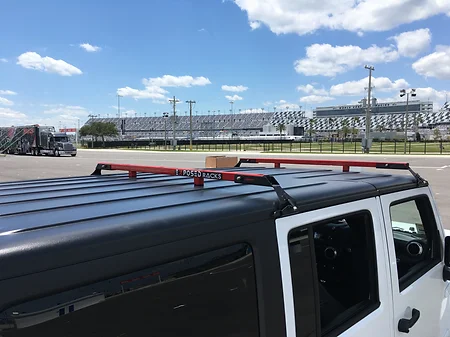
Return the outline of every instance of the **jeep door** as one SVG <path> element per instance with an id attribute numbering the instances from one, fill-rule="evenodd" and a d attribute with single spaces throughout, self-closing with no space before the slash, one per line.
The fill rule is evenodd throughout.
<path id="1" fill-rule="evenodd" d="M 448 295 L 449 283 L 443 281 L 443 272 L 442 245 L 444 233 L 438 229 L 442 229 L 432 196 L 428 188 L 422 188 L 390 194 L 381 197 L 389 255 L 390 272 L 393 294 L 393 300 L 395 336 L 404 336 L 406 332 L 410 337 L 429 337 L 444 336 L 448 335 L 447 327 L 450 321 Z"/>
<path id="2" fill-rule="evenodd" d="M 393 337 L 391 289 L 390 282 L 385 282 L 390 278 L 388 266 L 386 236 L 384 235 L 382 214 L 379 201 L 375 198 L 362 200 L 316 210 L 279 219 L 276 222 L 277 236 L 279 248 L 286 323 L 288 337 L 333 336 L 374 336 Z"/>

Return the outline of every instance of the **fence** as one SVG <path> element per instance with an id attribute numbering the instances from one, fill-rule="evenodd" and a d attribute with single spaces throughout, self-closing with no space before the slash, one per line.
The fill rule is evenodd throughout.
<path id="1" fill-rule="evenodd" d="M 296 142 L 268 141 L 264 142 L 246 141 L 193 141 L 193 151 L 212 151 L 216 152 L 225 151 L 248 151 L 271 152 L 300 153 L 345 153 L 350 154 L 362 153 L 361 142 L 342 141 Z M 372 154 L 446 154 L 450 154 L 450 141 L 419 141 L 421 142 L 409 141 L 406 144 L 406 152 L 404 141 L 374 141 L 370 150 Z M 94 142 L 93 148 L 116 148 L 137 149 L 158 151 L 173 150 L 172 146 L 168 143 L 166 144 L 162 141 L 157 142 L 141 141 L 123 141 L 113 142 Z M 189 142 L 180 140 L 175 150 L 180 151 L 190 151 Z M 92 147 L 92 142 L 82 144 L 86 147 Z"/>

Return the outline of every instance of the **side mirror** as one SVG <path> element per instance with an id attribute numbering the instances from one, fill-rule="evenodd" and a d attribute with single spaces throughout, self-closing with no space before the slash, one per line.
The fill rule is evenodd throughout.
<path id="1" fill-rule="evenodd" d="M 444 248 L 444 264 L 443 277 L 444 281 L 450 281 L 450 236 L 446 236 L 448 237 L 445 237 Z"/>

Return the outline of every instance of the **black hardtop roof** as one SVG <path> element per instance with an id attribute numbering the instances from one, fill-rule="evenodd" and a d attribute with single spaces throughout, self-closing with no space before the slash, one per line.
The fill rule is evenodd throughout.
<path id="1" fill-rule="evenodd" d="M 193 178 L 147 173 L 143 173 L 132 179 L 125 174 L 48 179 L 16 182 L 0 183 L 0 279 L 17 276 L 23 272 L 23 263 L 32 256 L 33 263 L 27 263 L 27 273 L 52 268 L 102 256 L 106 253 L 114 254 L 184 239 L 197 235 L 201 235 L 271 218 L 279 200 L 273 189 L 266 186 L 247 185 L 218 180 L 207 180 L 203 187 L 193 186 Z M 360 199 L 394 191 L 417 187 L 417 180 L 411 175 L 393 175 L 386 171 L 378 172 L 343 172 L 321 168 L 281 168 L 241 167 L 221 170 L 234 172 L 267 174 L 274 176 L 286 192 L 296 200 L 299 212 Z M 105 250 L 91 249 L 87 252 L 79 248 L 100 246 Z"/>

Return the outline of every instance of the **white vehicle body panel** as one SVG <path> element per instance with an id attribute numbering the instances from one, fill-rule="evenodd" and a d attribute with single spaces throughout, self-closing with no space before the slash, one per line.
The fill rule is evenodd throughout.
<path id="1" fill-rule="evenodd" d="M 381 198 L 382 207 L 386 226 L 386 235 L 388 243 L 389 253 L 389 261 L 391 272 L 391 279 L 393 295 L 392 299 L 394 312 L 393 321 L 395 337 L 405 336 L 405 333 L 399 332 L 397 328 L 398 321 L 403 318 L 411 319 L 411 312 L 414 307 L 420 311 L 420 317 L 416 324 L 411 328 L 408 336 L 415 337 L 429 337 L 444 336 L 448 333 L 448 329 L 450 325 L 449 290 L 449 282 L 444 282 L 442 276 L 444 266 L 443 262 L 439 263 L 401 292 L 400 292 L 398 279 L 396 255 L 393 243 L 393 234 L 391 229 L 390 206 L 392 202 L 419 195 L 426 195 L 429 197 L 433 210 L 440 235 L 441 243 L 444 239 L 444 234 L 434 201 L 428 188 L 421 188 L 384 195 Z"/>
<path id="2" fill-rule="evenodd" d="M 276 227 L 278 244 L 279 248 L 286 321 L 286 329 L 288 337 L 295 337 L 296 333 L 294 305 L 288 242 L 288 237 L 290 230 L 319 221 L 346 214 L 358 211 L 368 210 L 371 214 L 373 220 L 376 250 L 377 265 L 380 306 L 374 311 L 341 334 L 340 336 L 352 337 L 354 336 L 377 337 L 381 336 L 386 337 L 393 337 L 392 302 L 391 283 L 385 281 L 390 279 L 390 275 L 387 256 L 387 247 L 381 210 L 377 198 L 367 199 L 299 214 L 283 218 L 276 220 Z"/>

